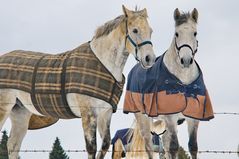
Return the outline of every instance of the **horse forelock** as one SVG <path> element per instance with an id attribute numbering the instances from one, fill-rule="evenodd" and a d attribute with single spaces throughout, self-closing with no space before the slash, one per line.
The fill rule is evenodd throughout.
<path id="1" fill-rule="evenodd" d="M 180 15 L 175 21 L 175 25 L 178 26 L 182 24 L 187 23 L 189 19 L 193 21 L 196 23 L 198 23 L 194 20 L 193 19 L 192 17 L 191 19 L 191 15 L 190 12 L 184 12 L 181 14 Z"/>

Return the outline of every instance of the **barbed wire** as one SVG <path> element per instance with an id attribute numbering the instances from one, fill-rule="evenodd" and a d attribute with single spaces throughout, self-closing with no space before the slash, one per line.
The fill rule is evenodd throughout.
<path id="1" fill-rule="evenodd" d="M 235 154 L 239 154 L 239 151 L 229 150 L 199 150 L 198 153 L 201 154 L 228 154 L 230 155 Z M 46 150 L 34 149 L 27 149 L 23 150 L 14 150 L 10 152 L 30 153 L 49 153 L 53 150 L 44 149 Z M 239 116 L 239 112 L 215 112 L 214 115 L 228 115 Z M 76 150 L 70 149 L 66 150 L 64 150 L 65 152 L 70 153 L 87 153 L 87 150 L 80 150 L 74 149 Z M 101 106 L 95 106 L 90 108 L 102 108 L 109 109 L 109 107 Z M 0 103 L 0 105 L 4 105 L 9 104 L 15 105 L 17 103 Z M 147 152 L 144 150 L 139 150 L 137 151 L 130 151 L 133 152 Z M 71 104 L 71 107 L 90 107 L 88 106 L 72 106 Z M 112 153 L 112 150 L 108 150 L 107 152 Z M 119 108 L 116 110 L 123 110 L 123 108 Z M 44 109 L 52 109 L 47 107 Z M 0 153 L 7 153 L 2 151 L 1 151 Z M 24 104 L 27 105 L 31 105 L 32 107 L 32 104 Z M 99 151 L 95 151 L 97 152 L 101 152 L 100 149 Z M 65 106 L 59 106 L 60 108 Z M 189 153 L 189 151 L 184 151 L 187 152 Z M 117 152 L 119 151 L 115 151 L 113 152 Z"/>
<path id="2" fill-rule="evenodd" d="M 239 116 L 239 112 L 215 112 L 214 115 L 234 115 Z M 74 107 L 72 108 L 77 107 L 79 108 L 82 107 L 96 108 L 109 109 L 109 107 L 103 106 L 95 106 L 91 107 L 87 106 L 80 106 L 72 105 L 69 107 Z M 4 105 L 9 104 L 14 105 L 17 103 L 0 103 L 0 105 Z M 64 108 L 66 107 L 62 105 L 58 105 L 59 108 Z M 49 107 L 45 107 L 44 109 L 46 110 L 51 109 L 53 108 Z M 125 110 L 122 108 L 117 108 L 117 110 Z M 31 104 L 23 104 L 25 105 L 34 106 Z"/>
<path id="3" fill-rule="evenodd" d="M 198 153 L 210 153 L 223 154 L 239 154 L 239 151 L 236 151 L 224 150 L 217 151 L 213 150 L 205 150 L 203 151 L 198 151 Z"/>
<path id="4" fill-rule="evenodd" d="M 200 154 L 210 153 L 215 154 L 239 154 L 239 151 L 229 150 L 198 150 L 200 151 L 196 151 Z M 52 151 L 52 150 L 47 149 L 43 150 L 45 149 L 40 150 L 38 149 L 27 149 L 23 150 L 11 150 L 10 152 L 28 153 L 48 153 Z M 70 153 L 87 153 L 87 150 L 81 149 L 83 150 L 71 149 L 67 149 L 69 150 L 64 150 L 65 152 Z M 134 151 L 126 151 L 129 152 L 136 152 L 140 153 L 147 152 L 146 150 L 136 150 Z M 115 152 L 123 152 L 121 151 L 117 151 L 107 150 L 106 152 L 110 153 Z M 0 151 L 0 153 L 6 153 L 6 151 Z M 102 152 L 101 150 L 97 150 L 96 152 Z M 184 151 L 189 153 L 191 152 L 188 151 Z M 166 152 L 171 152 L 169 151 L 163 151 Z M 154 152 L 156 151 L 151 150 Z"/>
<path id="5" fill-rule="evenodd" d="M 239 113 L 237 112 L 217 112 L 213 114 L 220 115 L 239 115 Z"/>

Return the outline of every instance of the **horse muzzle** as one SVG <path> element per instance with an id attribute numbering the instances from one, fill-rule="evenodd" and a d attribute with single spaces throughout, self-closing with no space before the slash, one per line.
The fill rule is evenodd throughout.
<path id="1" fill-rule="evenodd" d="M 180 63 L 184 66 L 182 67 L 188 68 L 189 68 L 189 67 L 193 62 L 193 58 L 192 57 L 188 57 L 186 58 L 184 57 L 180 59 Z"/>
<path id="2" fill-rule="evenodd" d="M 155 62 L 156 57 L 154 53 L 150 53 L 152 54 L 149 54 L 143 57 L 140 61 L 141 64 L 143 68 L 147 69 L 153 66 Z"/>

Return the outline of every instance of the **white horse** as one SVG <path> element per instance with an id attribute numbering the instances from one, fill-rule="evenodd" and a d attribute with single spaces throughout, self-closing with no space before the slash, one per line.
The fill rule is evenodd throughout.
<path id="1" fill-rule="evenodd" d="M 122 72 L 129 54 L 133 54 L 136 59 L 140 62 L 143 67 L 148 68 L 154 65 L 155 57 L 151 42 L 150 42 L 152 30 L 148 23 L 147 18 L 148 17 L 146 9 L 138 11 L 131 11 L 123 6 L 123 14 L 115 19 L 106 23 L 97 29 L 95 35 L 87 48 L 88 44 L 84 44 L 85 50 L 92 50 L 95 55 L 104 66 L 106 71 L 111 72 L 107 75 L 103 75 L 104 79 L 112 75 L 111 79 L 115 79 L 115 84 L 120 83 L 123 79 Z M 7 118 L 10 117 L 12 125 L 10 136 L 8 141 L 9 159 L 18 159 L 18 150 L 20 150 L 21 144 L 29 126 L 29 120 L 33 114 L 41 116 L 45 114 L 39 112 L 34 106 L 32 101 L 31 92 L 17 89 L 16 87 L 11 85 L 16 84 L 20 87 L 28 87 L 29 84 L 21 81 L 17 83 L 6 83 L 4 77 L 14 76 L 14 78 L 20 77 L 22 71 L 29 69 L 33 71 L 32 67 L 27 65 L 21 66 L 22 62 L 17 58 L 28 58 L 30 61 L 35 60 L 30 57 L 36 58 L 41 56 L 43 61 L 45 57 L 58 58 L 66 55 L 75 62 L 73 55 L 75 56 L 80 53 L 82 46 L 69 52 L 71 55 L 67 55 L 68 52 L 54 56 L 55 55 L 37 54 L 36 56 L 34 52 L 20 51 L 14 51 L 1 56 L 0 59 L 0 111 L 0 130 Z M 74 116 L 82 118 L 82 122 L 87 150 L 89 159 L 94 159 L 97 151 L 96 138 L 96 134 L 97 126 L 102 140 L 101 149 L 96 158 L 103 159 L 110 145 L 111 138 L 110 133 L 110 124 L 113 111 L 111 104 L 108 102 L 92 96 L 78 93 L 65 93 L 65 101 L 69 106 L 70 110 Z M 11 72 L 18 71 L 14 74 L 4 74 L 6 70 Z M 49 71 L 49 69 L 36 71 L 36 75 L 40 72 Z M 88 75 L 94 75 L 94 73 L 85 71 L 84 73 Z M 80 72 L 76 68 L 69 73 Z M 48 86 L 50 88 L 55 89 L 54 83 Z M 4 63 L 5 60 L 8 60 L 15 64 Z M 95 83 L 100 81 L 92 81 L 90 78 L 86 81 Z M 12 58 L 12 61 L 10 56 L 15 56 L 15 62 Z M 61 80 L 66 78 L 68 77 L 61 76 Z M 54 72 L 54 68 L 50 68 L 50 71 Z M 16 100 L 21 103 L 15 105 Z M 111 100 L 117 97 L 112 95 Z M 58 91 L 64 94 L 64 91 L 60 90 Z M 86 88 L 91 91 L 96 91 L 92 89 Z M 93 57 L 87 57 L 84 59 L 89 59 Z M 8 89 L 3 87 L 7 85 Z M 36 65 L 40 65 L 38 61 Z M 40 78 L 34 80 L 42 80 Z M 85 61 L 84 65 L 88 63 Z"/>
<path id="2" fill-rule="evenodd" d="M 152 149 L 152 144 L 149 125 L 149 116 L 164 120 L 166 127 L 166 131 L 162 137 L 165 154 L 166 159 L 173 159 L 177 158 L 177 153 L 179 146 L 177 135 L 177 123 L 178 119 L 186 119 L 188 126 L 189 139 L 188 146 L 191 155 L 193 159 L 197 158 L 198 145 L 197 144 L 197 135 L 199 120 L 208 120 L 213 118 L 213 111 L 211 105 L 210 99 L 203 81 L 202 74 L 200 69 L 194 58 L 197 51 L 198 44 L 197 37 L 197 32 L 198 12 L 195 8 L 191 13 L 180 13 L 178 9 L 174 10 L 175 29 L 175 33 L 171 44 L 168 50 L 156 60 L 154 66 L 147 70 L 142 70 L 136 65 L 131 71 L 128 78 L 127 90 L 125 99 L 124 112 L 134 112 L 136 119 L 139 124 L 141 133 L 145 141 L 149 159 L 153 158 Z"/>

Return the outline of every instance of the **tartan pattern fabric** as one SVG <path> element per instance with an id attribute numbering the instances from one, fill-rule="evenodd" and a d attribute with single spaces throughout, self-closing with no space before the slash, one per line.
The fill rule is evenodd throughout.
<path id="1" fill-rule="evenodd" d="M 24 51 L 19 50 L 8 53 L 0 57 L 0 88 L 10 88 L 22 90 L 31 93 L 32 101 L 36 109 L 43 115 L 67 119 L 76 117 L 71 111 L 66 100 L 66 93 L 77 93 L 91 96 L 105 101 L 111 104 L 115 113 L 119 100 L 121 96 L 124 84 L 124 75 L 122 82 L 118 82 L 99 60 L 91 50 L 89 43 L 85 43 L 74 50 L 55 55 Z"/>

